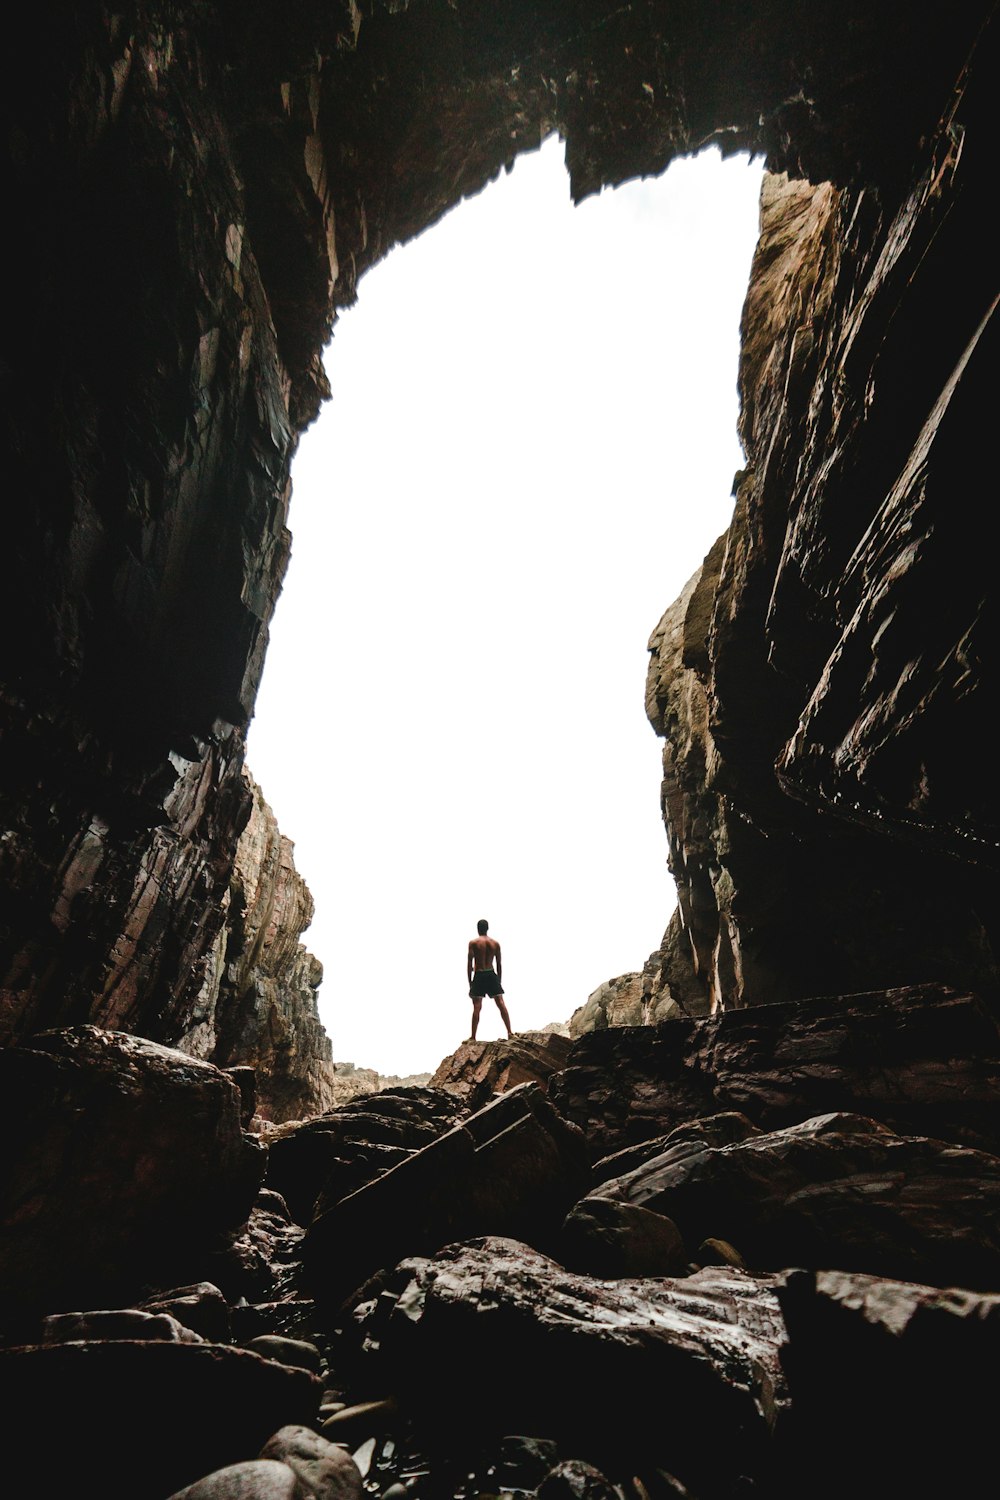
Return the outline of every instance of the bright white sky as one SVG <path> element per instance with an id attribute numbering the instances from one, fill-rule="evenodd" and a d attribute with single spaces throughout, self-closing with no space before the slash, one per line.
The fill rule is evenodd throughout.
<path id="1" fill-rule="evenodd" d="M 760 164 L 711 152 L 572 207 L 560 141 L 553 139 L 364 277 L 356 306 L 341 316 L 325 360 L 334 396 L 303 438 L 293 467 L 292 552 L 249 739 L 248 764 L 289 839 L 317 909 L 304 943 L 325 965 L 318 1004 L 336 1059 L 398 1075 L 431 1071 L 470 1034 L 465 954 L 481 916 L 502 946 L 507 1002 L 515 1032 L 567 1020 L 603 980 L 640 968 L 659 942 L 676 902 L 659 808 L 660 745 L 643 712 L 648 636 L 730 520 L 732 478 L 744 460 L 736 435 L 738 326 L 757 229 Z M 504 1034 L 495 1005 L 484 1001 L 480 1040 Z"/>

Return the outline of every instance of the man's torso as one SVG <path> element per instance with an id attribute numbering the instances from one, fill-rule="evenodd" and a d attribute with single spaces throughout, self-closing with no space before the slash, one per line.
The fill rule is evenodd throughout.
<path id="1" fill-rule="evenodd" d="M 473 956 L 475 971 L 488 970 L 493 968 L 495 958 L 499 950 L 499 945 L 497 941 L 487 936 L 480 936 L 470 941 L 470 951 Z"/>

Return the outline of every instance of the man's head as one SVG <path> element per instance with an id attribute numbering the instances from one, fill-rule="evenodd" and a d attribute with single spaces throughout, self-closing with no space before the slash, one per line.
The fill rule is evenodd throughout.
<path id="1" fill-rule="evenodd" d="M 488 931 L 488 922 L 484 919 L 480 919 L 477 924 L 477 930 L 479 935 L 486 935 Z"/>

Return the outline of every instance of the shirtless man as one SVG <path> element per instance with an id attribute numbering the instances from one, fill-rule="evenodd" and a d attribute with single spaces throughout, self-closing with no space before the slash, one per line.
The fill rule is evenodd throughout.
<path id="1" fill-rule="evenodd" d="M 467 968 L 470 996 L 473 1008 L 471 1033 L 470 1040 L 476 1040 L 483 996 L 488 995 L 494 998 L 505 1025 L 508 1037 L 512 1035 L 510 1020 L 503 997 L 501 952 L 499 943 L 488 935 L 488 923 L 481 919 L 477 925 L 478 936 L 469 942 Z"/>

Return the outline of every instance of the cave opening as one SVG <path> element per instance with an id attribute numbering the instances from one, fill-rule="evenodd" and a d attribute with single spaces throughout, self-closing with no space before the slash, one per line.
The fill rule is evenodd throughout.
<path id="1" fill-rule="evenodd" d="M 303 941 L 325 966 L 318 1004 L 337 1059 L 401 1076 L 428 1072 L 467 1035 L 464 948 L 483 914 L 501 940 L 512 1023 L 519 1032 L 564 1022 L 604 980 L 640 967 L 657 944 L 676 901 L 658 803 L 660 745 L 643 711 L 647 638 L 730 519 L 732 478 L 740 463 L 736 387 L 740 316 L 757 229 L 761 160 L 709 150 L 572 206 L 560 140 L 555 136 L 364 276 L 356 304 L 341 315 L 324 359 L 333 395 L 302 440 L 293 466 L 292 551 L 249 738 L 248 763 L 289 839 L 317 907 Z M 500 1018 L 488 1006 L 479 1035 L 501 1035 Z"/>

